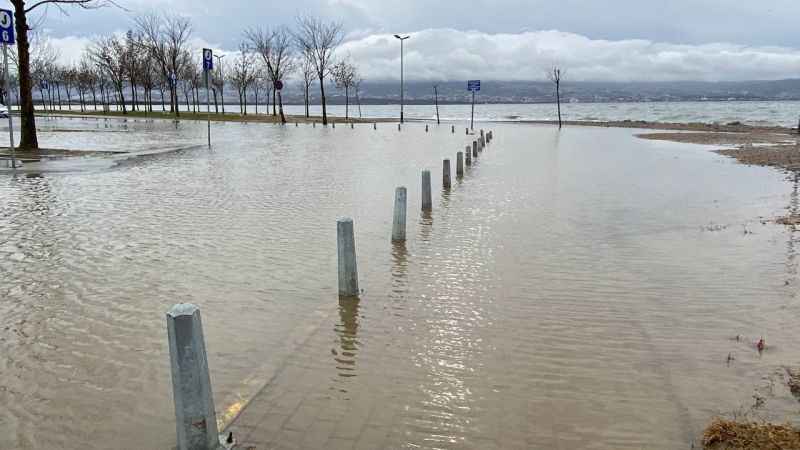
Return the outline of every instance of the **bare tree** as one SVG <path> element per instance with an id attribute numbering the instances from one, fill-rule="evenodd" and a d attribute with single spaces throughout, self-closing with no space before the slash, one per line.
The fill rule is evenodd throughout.
<path id="1" fill-rule="evenodd" d="M 562 70 L 558 66 L 554 66 L 551 70 L 547 72 L 547 76 L 549 80 L 555 84 L 556 96 L 557 104 L 558 120 L 559 128 L 563 127 L 562 126 L 562 121 L 560 103 L 560 85 L 562 77 Z"/>
<path id="2" fill-rule="evenodd" d="M 61 78 L 66 92 L 68 109 L 71 110 L 71 97 L 73 89 L 77 88 L 78 80 L 78 69 L 74 65 L 70 65 L 61 69 Z"/>
<path id="3" fill-rule="evenodd" d="M 127 49 L 125 39 L 114 36 L 98 38 L 89 49 L 89 53 L 92 59 L 104 75 L 111 83 L 118 98 L 122 109 L 123 114 L 127 114 L 125 99 L 123 90 L 127 75 L 127 63 L 126 59 L 127 55 Z"/>
<path id="4" fill-rule="evenodd" d="M 344 59 L 335 65 L 332 70 L 332 75 L 338 89 L 345 89 L 346 105 L 345 120 L 349 119 L 349 107 L 350 89 L 354 87 L 355 82 L 358 75 L 357 74 L 355 66 Z"/>
<path id="5" fill-rule="evenodd" d="M 310 116 L 309 105 L 310 107 L 310 87 L 314 82 L 316 75 L 315 67 L 311 58 L 310 53 L 303 51 L 300 61 L 300 70 L 302 74 L 304 83 L 304 92 L 305 114 L 306 119 Z"/>
<path id="6" fill-rule="evenodd" d="M 35 121 L 35 115 L 32 92 L 33 88 L 33 81 L 31 73 L 30 44 L 28 33 L 30 29 L 26 16 L 41 5 L 52 5 L 61 9 L 65 6 L 76 6 L 86 9 L 94 9 L 115 4 L 113 0 L 39 0 L 26 5 L 26 0 L 9 0 L 14 8 L 15 27 L 17 46 L 19 79 L 20 83 L 20 99 L 21 131 L 19 147 L 24 149 L 35 150 L 39 149 Z"/>
<path id="7" fill-rule="evenodd" d="M 334 63 L 333 54 L 343 39 L 342 24 L 335 22 L 325 22 L 318 18 L 310 16 L 297 16 L 297 30 L 294 35 L 297 45 L 303 52 L 308 54 L 313 64 L 319 83 L 320 88 L 323 124 L 327 125 L 327 113 L 324 87 L 325 77 L 329 75 Z"/>
<path id="8" fill-rule="evenodd" d="M 245 34 L 255 52 L 260 56 L 265 66 L 267 74 L 274 87 L 295 69 L 295 59 L 293 55 L 292 35 L 288 28 L 282 26 L 272 31 L 264 29 L 250 29 Z M 286 123 L 279 89 L 273 89 L 273 116 L 276 115 L 276 104 L 280 106 L 281 122 Z M 276 102 L 276 93 L 278 98 Z"/>
<path id="9" fill-rule="evenodd" d="M 49 85 L 45 88 L 47 82 L 59 57 L 59 53 L 46 36 L 37 32 L 31 34 L 28 49 L 28 76 L 30 77 L 31 89 L 35 86 L 39 88 L 40 99 L 46 111 L 47 109 L 47 100 L 44 93 L 45 89 L 49 91 Z M 22 80 L 20 78 L 20 108 L 22 117 L 24 121 L 23 103 L 25 96 L 22 84 Z M 36 147 L 23 147 L 20 142 L 20 148 L 38 149 L 38 140 Z M 18 55 L 15 55 L 15 62 L 19 61 Z M 31 107 L 33 107 L 33 99 L 31 94 Z M 33 138 L 37 137 L 34 129 Z"/>
<path id="10" fill-rule="evenodd" d="M 255 78 L 255 55 L 251 53 L 249 48 L 244 42 L 239 45 L 239 52 L 233 62 L 230 77 L 231 84 L 236 88 L 239 96 L 240 110 L 243 115 L 247 115 L 247 90 L 253 82 Z"/>
<path id="11" fill-rule="evenodd" d="M 218 108 L 216 95 L 218 91 L 220 95 L 220 101 L 222 108 L 222 113 L 225 114 L 224 91 L 225 80 L 224 75 L 224 63 L 222 57 L 217 58 L 217 65 L 216 69 L 212 74 L 211 83 L 214 89 L 215 107 L 217 113 L 219 113 L 219 108 Z"/>
<path id="12" fill-rule="evenodd" d="M 170 92 L 170 104 L 171 110 L 176 116 L 180 115 L 178 104 L 176 84 L 172 82 L 172 76 L 178 77 L 183 71 L 183 66 L 188 62 L 184 56 L 188 46 L 188 41 L 192 32 L 190 19 L 175 15 L 162 15 L 148 14 L 136 18 L 136 22 L 150 56 L 157 64 L 161 72 L 161 76 L 167 84 Z"/>
<path id="13" fill-rule="evenodd" d="M 157 80 L 159 79 L 159 74 L 156 67 L 154 67 L 152 59 L 148 58 L 143 59 L 143 64 L 141 68 L 141 73 L 140 80 L 143 90 L 145 106 L 145 111 L 153 112 L 153 107 L 152 92 L 156 87 Z"/>

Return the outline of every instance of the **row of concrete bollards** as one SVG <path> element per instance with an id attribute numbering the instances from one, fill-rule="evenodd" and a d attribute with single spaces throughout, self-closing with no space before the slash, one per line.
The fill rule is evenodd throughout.
<path id="1" fill-rule="evenodd" d="M 213 399 L 200 311 L 196 305 L 185 303 L 175 305 L 166 313 L 176 424 L 177 450 L 215 450 L 221 448 L 232 448 L 235 443 L 232 436 L 220 436 Z M 358 274 L 353 219 L 340 217 L 337 221 L 338 288 L 339 296 L 354 297 L 359 295 Z M 407 188 L 402 186 L 395 189 L 392 241 L 406 241 L 407 201 Z M 469 145 L 464 152 L 457 152 L 456 165 L 456 175 L 460 178 L 464 173 L 464 161 L 469 166 L 493 135 L 490 130 L 486 135 L 481 129 L 481 136 L 472 143 L 472 158 Z M 422 211 L 432 211 L 431 175 L 429 170 L 422 170 Z M 450 159 L 443 159 L 443 186 L 446 190 L 451 188 Z"/>

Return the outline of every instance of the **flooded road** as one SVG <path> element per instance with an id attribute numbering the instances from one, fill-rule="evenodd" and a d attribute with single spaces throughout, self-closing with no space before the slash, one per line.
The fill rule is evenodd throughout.
<path id="1" fill-rule="evenodd" d="M 635 139 L 635 130 L 494 125 L 495 140 L 449 192 L 435 189 L 432 215 L 420 214 L 420 169 L 431 168 L 433 187 L 441 186 L 441 159 L 464 149 L 467 137 L 448 128 L 409 123 L 400 134 L 393 123 L 331 128 L 214 123 L 215 145 L 127 161 L 107 171 L 0 178 L 0 429 L 0 448 L 130 449 L 171 448 L 175 434 L 165 326 L 165 311 L 177 301 L 201 306 L 217 409 L 233 414 L 257 392 L 233 428 L 241 441 L 263 448 L 462 448 L 665 449 L 688 448 L 711 416 L 751 408 L 755 394 L 765 397 L 761 417 L 798 423 L 798 403 L 778 381 L 783 366 L 800 360 L 795 331 L 800 323 L 800 306 L 796 297 L 798 234 L 787 227 L 760 223 L 798 205 L 792 182 L 774 170 L 741 166 L 702 147 Z M 92 149 L 114 144 L 117 149 L 204 142 L 205 123 L 129 122 L 113 133 L 63 131 L 94 124 L 60 118 L 40 137 L 43 147 L 69 142 Z M 361 295 L 358 302 L 337 299 L 335 220 L 342 215 L 354 217 Z M 390 243 L 394 187 L 409 187 L 408 240 L 405 246 Z M 769 347 L 760 356 L 752 344 L 763 335 Z"/>

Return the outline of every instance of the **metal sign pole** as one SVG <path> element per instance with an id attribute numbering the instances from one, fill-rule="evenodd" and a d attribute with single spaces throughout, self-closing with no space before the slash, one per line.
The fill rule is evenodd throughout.
<path id="1" fill-rule="evenodd" d="M 209 71 L 205 71 L 205 79 L 207 99 L 207 121 L 208 143 L 208 147 L 211 148 L 211 136 L 210 115 L 210 102 L 209 98 L 210 94 L 209 87 Z"/>
<path id="2" fill-rule="evenodd" d="M 13 132 L 13 125 L 10 102 L 10 89 L 8 65 L 7 44 L 3 44 L 3 54 L 5 77 L 5 89 L 7 108 L 9 127 L 9 135 L 10 149 L 12 160 L 12 168 L 16 170 L 16 165 L 15 148 Z"/>
<path id="3" fill-rule="evenodd" d="M 472 96 L 471 113 L 471 120 L 470 129 L 474 131 L 474 113 L 475 95 L 475 91 L 473 88 L 472 92 Z"/>

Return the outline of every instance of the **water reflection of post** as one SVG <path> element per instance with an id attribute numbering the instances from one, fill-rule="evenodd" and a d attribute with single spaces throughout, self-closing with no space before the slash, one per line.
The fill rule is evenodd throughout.
<path id="1" fill-rule="evenodd" d="M 796 263 L 797 251 L 795 247 L 795 234 L 797 230 L 797 225 L 788 225 L 789 231 L 789 235 L 787 245 L 787 263 L 786 261 L 787 273 L 791 276 L 795 276 L 797 273 L 797 265 Z M 787 219 L 793 219 L 799 217 L 800 211 L 800 196 L 798 188 L 800 177 L 800 172 L 795 171 L 793 174 L 793 187 L 790 196 L 790 200 Z M 787 279 L 787 284 L 790 282 Z"/>
<path id="2" fill-rule="evenodd" d="M 433 217 L 431 211 L 422 211 L 420 217 L 418 231 L 419 229 L 418 237 L 421 242 L 429 242 L 433 226 Z"/>
<path id="3" fill-rule="evenodd" d="M 345 378 L 356 376 L 356 359 L 358 348 L 360 345 L 357 338 L 359 315 L 359 298 L 355 297 L 339 296 L 339 320 L 334 329 L 338 337 L 339 345 L 339 349 L 333 351 L 338 376 Z"/>
<path id="4" fill-rule="evenodd" d="M 408 284 L 407 272 L 408 266 L 408 253 L 406 247 L 405 242 L 398 241 L 392 243 L 392 297 L 399 298 L 403 298 L 407 292 Z M 393 307 L 396 306 L 393 302 Z"/>

